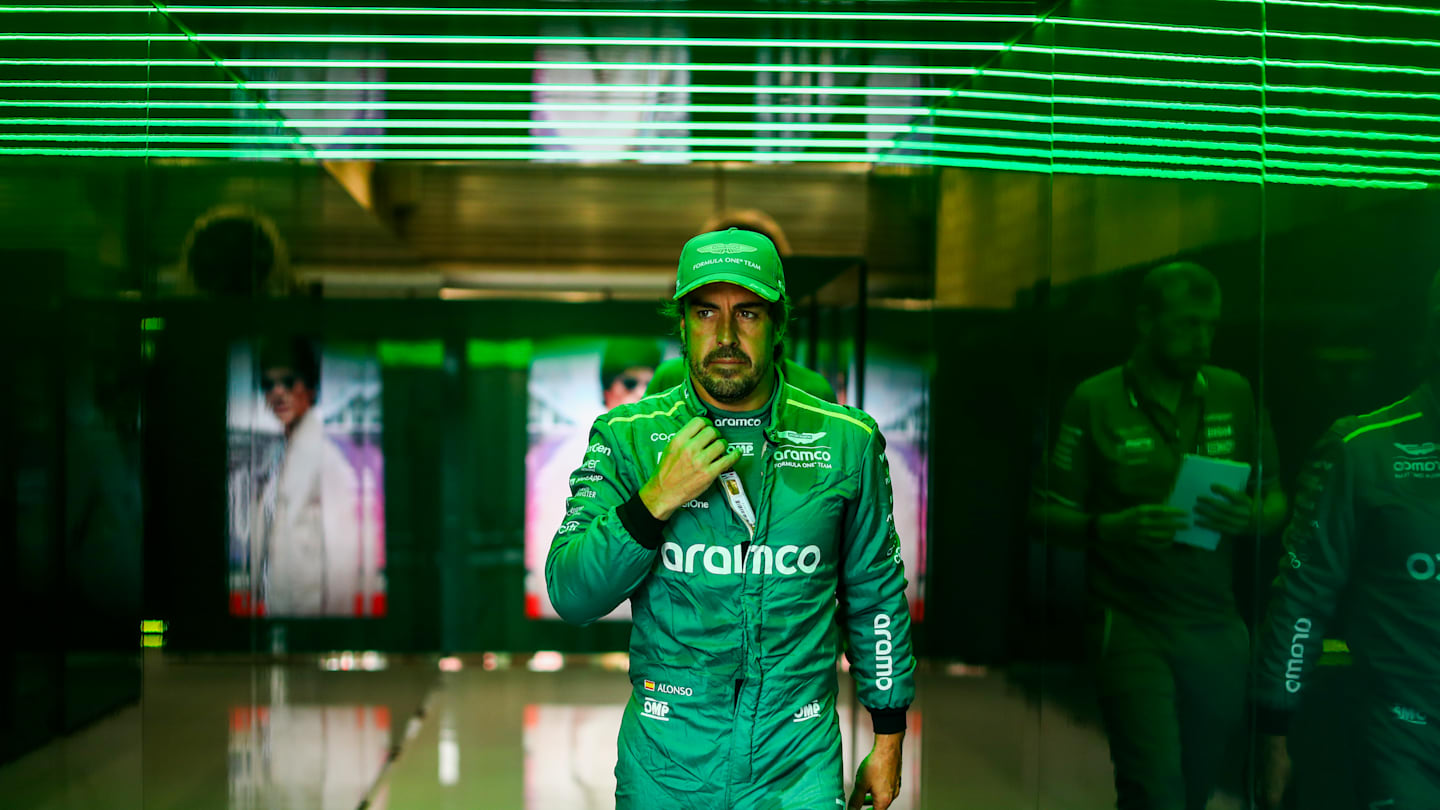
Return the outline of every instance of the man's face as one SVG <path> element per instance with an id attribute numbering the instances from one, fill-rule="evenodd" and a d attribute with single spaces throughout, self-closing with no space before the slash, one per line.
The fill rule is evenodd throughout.
<path id="1" fill-rule="evenodd" d="M 687 296 L 684 317 L 686 350 L 692 379 L 718 401 L 725 403 L 743 401 L 772 372 L 776 326 L 770 315 L 770 303 L 751 291 L 737 285 L 720 282 L 704 286 Z"/>
<path id="2" fill-rule="evenodd" d="M 313 405 L 314 401 L 313 393 L 304 380 L 291 369 L 283 367 L 265 369 L 261 379 L 261 386 L 267 406 L 287 431 L 303 417 Z"/>
<path id="3" fill-rule="evenodd" d="M 604 391 L 604 407 L 608 410 L 623 404 L 635 403 L 640 400 L 654 375 L 654 368 L 642 366 L 634 366 L 626 369 L 618 375 Z"/>
<path id="4" fill-rule="evenodd" d="M 1173 289 L 1167 292 L 1166 301 L 1161 310 L 1150 317 L 1147 341 L 1154 361 L 1161 370 L 1177 379 L 1186 380 L 1193 378 L 1210 358 L 1213 341 L 1221 312 L 1221 299 L 1217 292 L 1210 301 L 1198 300 L 1184 291 Z"/>

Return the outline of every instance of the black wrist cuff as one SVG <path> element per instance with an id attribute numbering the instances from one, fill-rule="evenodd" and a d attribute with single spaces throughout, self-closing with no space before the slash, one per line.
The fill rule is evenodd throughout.
<path id="1" fill-rule="evenodd" d="M 662 542 L 662 531 L 666 523 L 652 515 L 638 493 L 617 508 L 617 514 L 622 524 L 635 540 L 644 547 L 651 550 L 657 550 Z"/>
<path id="2" fill-rule="evenodd" d="M 1262 734 L 1277 736 L 1287 735 L 1289 723 L 1292 712 L 1288 710 L 1280 709 L 1257 705 L 1255 709 L 1256 715 L 1256 730 Z"/>
<path id="3" fill-rule="evenodd" d="M 907 727 L 906 718 L 907 708 L 881 709 L 870 709 L 874 733 L 878 735 L 899 733 L 905 731 Z"/>

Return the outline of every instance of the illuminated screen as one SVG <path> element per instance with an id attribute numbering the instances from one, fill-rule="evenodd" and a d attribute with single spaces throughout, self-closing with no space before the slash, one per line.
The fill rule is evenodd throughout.
<path id="1" fill-rule="evenodd" d="M 886 440 L 886 455 L 891 475 L 894 521 L 901 543 L 901 555 L 907 579 L 907 597 L 913 620 L 923 620 L 928 498 L 928 447 L 926 442 L 928 419 L 928 375 L 922 367 L 901 357 L 878 352 L 872 349 L 866 360 L 865 411 L 874 418 Z"/>
<path id="2" fill-rule="evenodd" d="M 379 617 L 386 612 L 383 474 L 379 365 L 373 344 L 318 344 L 310 340 L 237 341 L 231 346 L 227 405 L 229 577 L 230 614 L 238 616 L 310 617 Z"/>

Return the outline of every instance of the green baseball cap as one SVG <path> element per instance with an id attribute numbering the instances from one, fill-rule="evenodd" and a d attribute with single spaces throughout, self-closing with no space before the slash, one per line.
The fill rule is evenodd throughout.
<path id="1" fill-rule="evenodd" d="M 765 235 L 736 228 L 702 234 L 691 239 L 684 245 L 679 262 L 674 299 L 678 299 L 704 285 L 717 282 L 728 282 L 748 289 L 770 302 L 778 301 L 786 296 L 782 265 L 774 244 Z"/>

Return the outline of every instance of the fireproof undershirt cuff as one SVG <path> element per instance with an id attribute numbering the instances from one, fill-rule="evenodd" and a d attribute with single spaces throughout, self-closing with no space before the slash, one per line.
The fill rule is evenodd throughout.
<path id="1" fill-rule="evenodd" d="M 646 549 L 653 550 L 658 549 L 662 542 L 662 530 L 667 523 L 653 516 L 637 492 L 633 497 L 617 508 L 617 514 L 622 524 L 635 540 Z"/>
<path id="2" fill-rule="evenodd" d="M 1288 710 L 1274 708 L 1261 705 L 1257 705 L 1255 709 L 1256 717 L 1256 728 L 1262 734 L 1277 736 L 1287 735 L 1290 718 L 1292 713 Z"/>
<path id="3" fill-rule="evenodd" d="M 891 709 L 870 709 L 874 733 L 878 735 L 899 733 L 905 731 L 907 726 L 906 718 L 907 708 L 893 708 Z"/>

